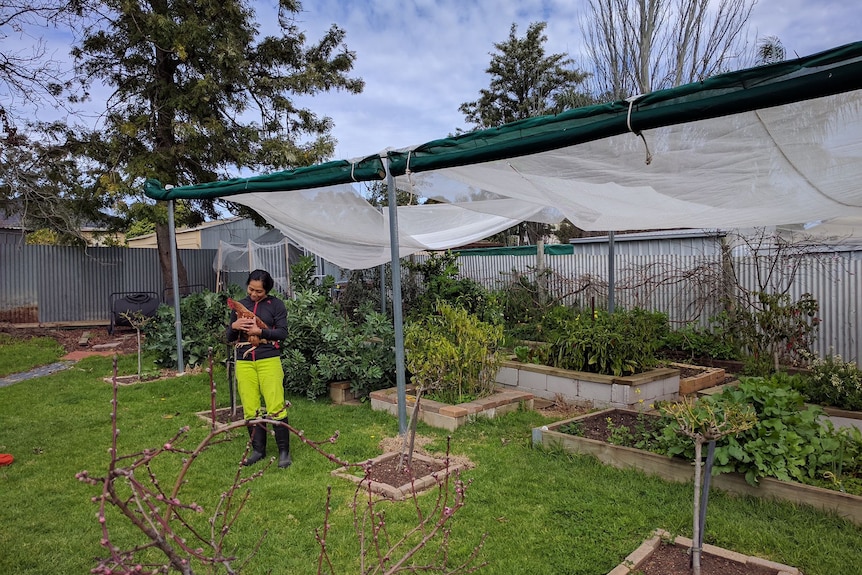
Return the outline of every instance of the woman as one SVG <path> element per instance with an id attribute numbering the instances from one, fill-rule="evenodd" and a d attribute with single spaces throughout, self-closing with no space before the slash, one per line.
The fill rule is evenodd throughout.
<path id="1" fill-rule="evenodd" d="M 287 314 L 283 301 L 268 294 L 275 284 L 268 271 L 257 269 L 249 274 L 247 282 L 247 297 L 238 302 L 228 301 L 232 308 L 227 334 L 228 343 L 236 341 L 237 353 L 236 371 L 237 387 L 246 421 L 259 416 L 286 423 L 287 419 L 283 382 L 284 376 L 280 355 L 280 343 L 287 335 Z M 252 465 L 266 456 L 266 425 L 248 426 L 252 447 L 252 454 L 243 461 L 243 465 Z M 292 463 L 289 447 L 289 430 L 283 425 L 273 425 L 275 438 L 279 453 L 278 468 L 288 468 Z"/>

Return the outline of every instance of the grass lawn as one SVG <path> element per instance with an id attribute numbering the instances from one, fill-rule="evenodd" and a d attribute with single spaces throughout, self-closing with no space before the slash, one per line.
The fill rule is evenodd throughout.
<path id="1" fill-rule="evenodd" d="M 33 338 L 25 341 L 17 340 L 10 334 L 0 333 L 0 378 L 13 374 L 27 371 L 35 367 L 49 364 L 55 362 L 65 354 L 64 348 L 52 338 L 46 337 Z"/>
<path id="2" fill-rule="evenodd" d="M 470 482 L 467 506 L 457 514 L 452 525 L 451 555 L 465 559 L 484 532 L 488 538 L 479 558 L 489 564 L 478 572 L 492 574 L 605 575 L 658 527 L 690 537 L 692 485 L 668 483 L 634 471 L 622 471 L 603 466 L 594 459 L 530 448 L 530 428 L 551 422 L 535 412 L 518 412 L 492 420 L 479 420 L 452 433 L 452 453 L 469 457 L 477 466 L 462 476 Z M 23 575 L 88 573 L 104 551 L 93 498 L 100 490 L 74 478 L 83 469 L 98 477 L 106 471 L 110 441 L 111 387 L 101 379 L 111 373 L 111 358 L 94 357 L 81 361 L 66 371 L 0 388 L 0 452 L 14 454 L 16 463 L 0 470 L 0 573 Z M 327 485 L 332 487 L 329 547 L 338 574 L 358 574 L 358 550 L 350 507 L 355 487 L 350 482 L 330 476 L 335 465 L 294 439 L 294 465 L 286 471 L 273 467 L 249 485 L 251 497 L 227 540 L 246 556 L 265 530 L 266 537 L 243 574 L 317 573 L 318 547 L 313 534 L 323 523 Z M 836 516 L 800 506 L 711 493 L 705 541 L 798 567 L 807 575 L 858 573 L 862 562 L 862 529 Z M 194 413 L 210 408 L 209 375 L 199 374 L 119 388 L 119 453 L 125 454 L 160 446 L 182 426 L 192 426 L 186 446 L 192 449 L 209 429 Z M 327 449 L 342 458 L 358 461 L 378 455 L 380 439 L 397 434 L 396 418 L 371 410 L 369 405 L 343 406 L 291 397 L 290 422 L 312 439 L 324 439 L 337 429 L 342 437 Z M 212 514 L 221 492 L 231 484 L 247 436 L 243 432 L 233 441 L 214 445 L 192 468 L 180 497 L 204 506 L 204 520 Z M 411 525 L 413 509 L 409 502 L 385 503 L 390 535 Z M 113 512 L 108 518 L 108 528 L 116 541 L 134 542 L 137 533 Z M 418 433 L 435 439 L 427 449 L 444 451 L 447 433 L 420 424 Z M 166 460 L 156 469 L 164 483 L 172 484 L 179 461 Z M 136 357 L 120 358 L 126 374 L 136 371 Z M 224 387 L 225 372 L 217 367 L 214 379 Z M 219 389 L 218 406 L 227 406 L 227 392 Z M 422 495 L 419 501 L 432 504 L 434 495 Z M 270 438 L 269 455 L 275 455 L 274 441 Z"/>

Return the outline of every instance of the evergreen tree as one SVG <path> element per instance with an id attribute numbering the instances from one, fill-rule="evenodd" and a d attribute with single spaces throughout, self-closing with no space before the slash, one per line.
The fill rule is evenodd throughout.
<path id="1" fill-rule="evenodd" d="M 489 88 L 480 90 L 479 99 L 461 104 L 459 109 L 465 116 L 465 120 L 481 129 L 494 127 L 507 123 L 532 117 L 559 112 L 591 103 L 590 97 L 579 90 L 587 75 L 575 68 L 573 60 L 564 54 L 546 54 L 544 45 L 548 38 L 544 33 L 547 23 L 537 22 L 530 25 L 524 37 L 517 37 L 517 25 L 512 23 L 507 41 L 493 44 L 497 52 L 492 54 L 490 64 L 486 71 L 491 77 Z M 522 242 L 533 243 L 549 232 L 546 225 L 532 222 L 522 224 L 492 238 L 518 235 Z"/>
<path id="2" fill-rule="evenodd" d="M 90 154 L 104 169 L 98 185 L 105 194 L 134 195 L 146 178 L 156 178 L 164 184 L 180 186 L 234 177 L 241 172 L 296 168 L 330 158 L 336 143 L 331 136 L 332 120 L 297 104 L 296 97 L 334 90 L 360 93 L 365 85 L 362 80 L 348 76 L 356 57 L 345 45 L 345 32 L 334 24 L 317 43 L 309 44 L 293 18 L 302 10 L 299 0 L 279 0 L 277 20 L 281 34 L 259 38 L 258 21 L 270 21 L 270 14 L 257 18 L 253 8 L 262 4 L 238 0 L 107 0 L 90 15 L 79 44 L 73 50 L 79 72 L 90 81 L 100 81 L 112 90 L 101 128 L 90 138 Z M 171 277 L 167 221 L 158 219 L 155 224 L 164 281 Z M 190 224 L 218 214 L 213 201 L 189 203 Z M 180 284 L 184 284 L 184 269 L 179 265 Z M 242 214 L 238 206 L 228 206 Z"/>
<path id="3" fill-rule="evenodd" d="M 530 25 L 524 37 L 517 37 L 517 25 L 513 23 L 507 41 L 493 44 L 498 53 L 493 53 L 490 64 L 486 71 L 491 77 L 489 88 L 480 90 L 479 100 L 461 104 L 459 109 L 465 116 L 465 120 L 479 128 L 489 128 L 522 119 L 561 111 L 562 107 L 576 107 L 589 103 L 589 98 L 576 90 L 588 76 L 574 67 L 574 62 L 563 53 L 546 55 L 544 47 L 547 37 L 544 33 L 547 23 L 537 22 Z"/>

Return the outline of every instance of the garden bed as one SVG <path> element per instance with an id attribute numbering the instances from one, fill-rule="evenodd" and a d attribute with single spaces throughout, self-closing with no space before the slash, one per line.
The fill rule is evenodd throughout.
<path id="1" fill-rule="evenodd" d="M 691 573 L 690 560 L 691 539 L 680 537 L 672 538 L 668 532 L 659 529 L 655 531 L 653 537 L 647 540 L 608 575 L 687 575 Z M 797 568 L 752 556 L 748 556 L 704 543 L 701 558 L 701 575 L 803 575 Z"/>
<path id="2" fill-rule="evenodd" d="M 419 420 L 431 426 L 452 431 L 478 417 L 487 417 L 492 418 L 499 414 L 515 411 L 522 405 L 527 409 L 533 409 L 533 394 L 515 390 L 500 390 L 492 395 L 460 404 L 448 404 L 422 398 L 419 409 Z M 398 400 L 397 387 L 370 392 L 371 408 L 376 411 L 386 411 L 393 415 L 398 414 Z M 415 396 L 411 395 L 414 388 L 408 386 L 406 392 L 408 409 L 415 405 Z"/>
<path id="3" fill-rule="evenodd" d="M 568 401 L 600 407 L 634 408 L 640 405 L 647 406 L 657 401 L 677 399 L 680 391 L 680 378 L 678 369 L 664 367 L 629 376 L 614 376 L 561 369 L 542 365 L 505 360 L 496 377 L 496 382 L 506 388 L 527 392 L 542 398 L 551 400 L 559 396 Z"/>
<path id="4" fill-rule="evenodd" d="M 445 481 L 446 476 L 458 472 L 468 465 L 449 461 L 448 466 L 445 459 L 437 459 L 414 452 L 412 458 L 412 469 L 399 468 L 401 453 L 390 452 L 364 462 L 358 466 L 342 467 L 332 471 L 332 475 L 352 481 L 383 497 L 394 500 L 403 500 L 414 494 L 418 495 Z"/>
<path id="5" fill-rule="evenodd" d="M 568 452 L 595 456 L 605 464 L 622 469 L 633 468 L 669 481 L 684 482 L 693 481 L 694 470 L 691 462 L 632 448 L 615 445 L 596 439 L 573 435 L 559 431 L 561 426 L 577 422 L 587 428 L 598 422 L 619 418 L 619 425 L 624 425 L 638 414 L 629 410 L 608 409 L 561 421 L 532 430 L 532 441 L 534 445 L 561 448 Z M 783 500 L 798 504 L 806 504 L 817 508 L 835 512 L 853 522 L 862 525 L 862 497 L 800 483 L 769 478 L 761 478 L 757 487 L 748 484 L 742 475 L 735 473 L 723 473 L 712 478 L 711 486 L 729 493 Z"/>
<path id="6" fill-rule="evenodd" d="M 687 395 L 725 383 L 726 375 L 725 368 L 698 366 L 675 362 L 669 364 L 669 367 L 680 370 L 679 395 Z"/>
<path id="7" fill-rule="evenodd" d="M 173 373 L 168 373 L 166 370 L 164 373 L 154 374 L 143 374 L 139 377 L 137 374 L 127 375 L 120 375 L 107 377 L 103 377 L 103 381 L 110 384 L 113 384 L 115 379 L 118 386 L 126 386 L 173 377 L 177 374 Z"/>
<path id="8" fill-rule="evenodd" d="M 215 423 L 212 417 L 213 414 L 211 410 L 201 411 L 195 413 L 199 418 L 212 425 L 213 423 L 216 429 L 226 427 L 231 424 L 243 420 L 244 416 L 243 408 L 238 405 L 233 413 L 230 407 L 215 409 Z"/>

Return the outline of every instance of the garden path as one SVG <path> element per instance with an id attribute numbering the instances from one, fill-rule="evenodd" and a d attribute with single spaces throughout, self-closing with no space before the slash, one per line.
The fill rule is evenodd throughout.
<path id="1" fill-rule="evenodd" d="M 46 365 L 36 367 L 28 371 L 13 374 L 0 378 L 0 388 L 33 378 L 46 376 L 69 368 L 80 360 L 94 355 L 111 356 L 117 353 L 124 353 L 129 351 L 131 342 L 132 350 L 136 350 L 134 334 L 120 334 L 115 332 L 115 337 L 94 337 L 96 330 L 23 330 L 14 328 L 9 332 L 20 336 L 29 337 L 36 335 L 45 335 L 56 338 L 64 347 L 67 353 L 56 362 Z"/>

